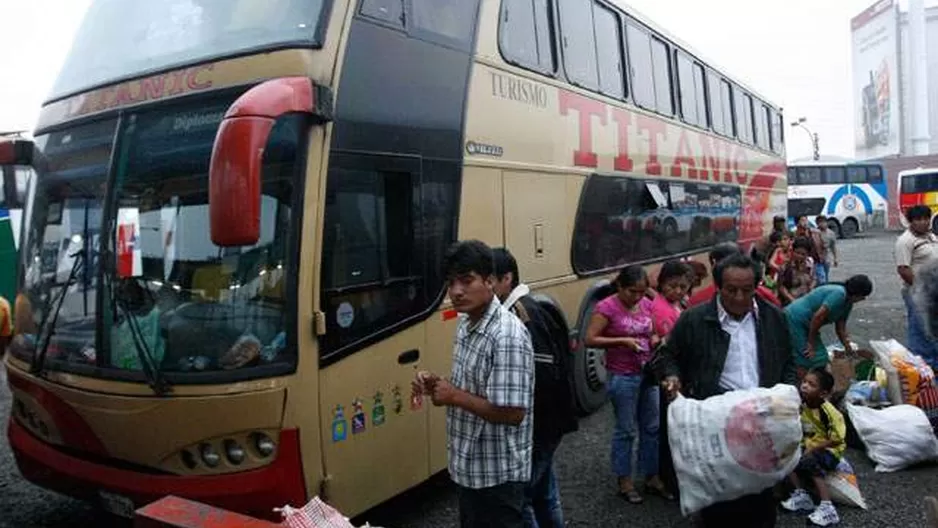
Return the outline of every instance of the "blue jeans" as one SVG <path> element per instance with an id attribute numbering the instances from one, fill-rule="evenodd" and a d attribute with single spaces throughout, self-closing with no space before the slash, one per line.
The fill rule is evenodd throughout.
<path id="1" fill-rule="evenodd" d="M 830 271 L 831 265 L 825 262 L 820 262 L 815 265 L 815 269 L 817 280 L 817 285 L 821 285 L 826 284 L 829 280 Z"/>
<path id="2" fill-rule="evenodd" d="M 907 310 L 907 323 L 908 331 L 906 344 L 909 351 L 916 355 L 920 356 L 934 369 L 938 369 L 938 341 L 929 338 L 924 325 L 925 324 L 912 297 L 912 295 L 907 289 L 903 289 L 902 294 Z"/>
<path id="3" fill-rule="evenodd" d="M 652 384 L 642 385 L 642 375 L 612 375 L 608 385 L 608 390 L 613 406 L 615 418 L 615 427 L 612 440 L 611 457 L 613 470 L 618 477 L 632 478 L 632 456 L 635 437 L 639 435 L 638 467 L 646 477 L 658 475 L 659 423 L 659 391 L 657 386 Z"/>
<path id="4" fill-rule="evenodd" d="M 557 482 L 553 466 L 554 453 L 559 445 L 560 439 L 544 445 L 534 444 L 531 480 L 525 488 L 524 527 L 529 528 L 564 528 L 563 514 Z"/>

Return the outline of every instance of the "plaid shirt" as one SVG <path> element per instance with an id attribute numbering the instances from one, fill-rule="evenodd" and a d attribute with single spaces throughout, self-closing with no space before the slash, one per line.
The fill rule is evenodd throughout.
<path id="1" fill-rule="evenodd" d="M 521 425 L 494 424 L 461 408 L 451 406 L 447 408 L 447 428 L 450 476 L 457 485 L 474 489 L 486 488 L 509 482 L 527 482 L 531 475 L 534 372 L 534 356 L 529 334 L 523 324 L 503 307 L 494 297 L 483 318 L 474 324 L 463 314 L 456 333 L 451 383 L 458 388 L 486 399 L 494 405 L 501 407 L 523 408 L 527 411 Z"/>

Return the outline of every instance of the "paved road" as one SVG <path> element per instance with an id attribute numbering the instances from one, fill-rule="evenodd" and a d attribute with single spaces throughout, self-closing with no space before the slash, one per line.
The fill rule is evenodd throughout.
<path id="1" fill-rule="evenodd" d="M 689 526 L 680 516 L 676 506 L 650 498 L 641 506 L 630 506 L 614 496 L 614 480 L 609 471 L 608 448 L 611 432 L 611 412 L 607 407 L 583 421 L 579 432 L 565 439 L 558 453 L 557 468 L 569 526 L 629 526 L 636 527 Z M 855 309 L 849 330 L 856 341 L 864 345 L 867 340 L 902 336 L 904 332 L 904 313 L 892 261 L 892 243 L 895 235 L 881 234 L 842 243 L 842 266 L 834 271 L 834 280 L 841 280 L 854 273 L 866 273 L 874 279 L 874 295 Z M 875 474 L 871 465 L 862 454 L 851 452 L 850 456 L 859 474 L 861 487 L 871 509 L 865 512 L 841 508 L 844 527 L 910 527 L 923 525 L 922 498 L 925 492 L 938 490 L 938 466 L 908 470 L 894 474 Z M 3 434 L 0 440 L 0 528 L 109 526 L 111 521 L 86 505 L 35 487 L 19 478 Z M 443 528 L 456 525 L 456 496 L 443 478 L 439 478 L 369 513 L 362 519 L 385 527 Z M 9 403 L 4 374 L 0 367 L 0 423 L 6 424 Z M 800 527 L 806 525 L 802 517 L 784 515 L 780 527 Z"/>

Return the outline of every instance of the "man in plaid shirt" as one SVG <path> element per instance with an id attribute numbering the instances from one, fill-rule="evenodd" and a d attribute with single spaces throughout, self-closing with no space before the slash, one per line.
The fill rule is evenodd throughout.
<path id="1" fill-rule="evenodd" d="M 452 375 L 450 381 L 425 371 L 419 372 L 412 387 L 416 394 L 429 394 L 435 406 L 447 406 L 447 427 L 450 476 L 459 489 L 460 527 L 523 527 L 524 488 L 531 475 L 532 453 L 532 420 L 534 377 L 534 359 L 530 336 L 521 321 L 504 308 L 494 294 L 494 264 L 492 250 L 482 242 L 473 240 L 458 243 L 449 249 L 443 261 L 448 283 L 448 296 L 461 317 L 455 339 Z"/>

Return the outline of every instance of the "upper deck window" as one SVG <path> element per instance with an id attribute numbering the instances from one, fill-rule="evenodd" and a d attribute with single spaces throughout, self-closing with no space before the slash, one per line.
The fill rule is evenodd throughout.
<path id="1" fill-rule="evenodd" d="M 559 3 L 563 47 L 564 51 L 564 64 L 568 77 L 574 84 L 593 89 L 598 88 L 598 78 L 597 55 L 594 31 L 592 4 L 590 0 L 566 0 Z"/>
<path id="2" fill-rule="evenodd" d="M 477 2 L 464 0 L 411 0 L 413 13 L 413 26 L 416 31 L 430 34 L 453 42 L 461 47 L 466 47 L 471 43 L 475 26 L 472 22 L 476 19 Z"/>
<path id="3" fill-rule="evenodd" d="M 647 109 L 655 109 L 655 87 L 652 73 L 651 36 L 644 28 L 632 23 L 626 23 L 626 35 L 631 83 L 633 100 L 637 105 Z"/>
<path id="4" fill-rule="evenodd" d="M 556 67 L 554 52 L 549 0 L 505 0 L 502 5 L 502 14 L 499 35 L 501 52 L 507 61 L 542 73 L 553 73 Z"/>
<path id="5" fill-rule="evenodd" d="M 249 51 L 293 44 L 314 47 L 321 45 L 323 18 L 328 12 L 329 0 L 270 0 L 263 2 L 252 0 L 166 0 L 155 2 L 136 2 L 128 0 L 94 0 L 84 18 L 52 91 L 52 98 L 61 97 L 123 78 L 182 65 L 215 59 Z"/>

